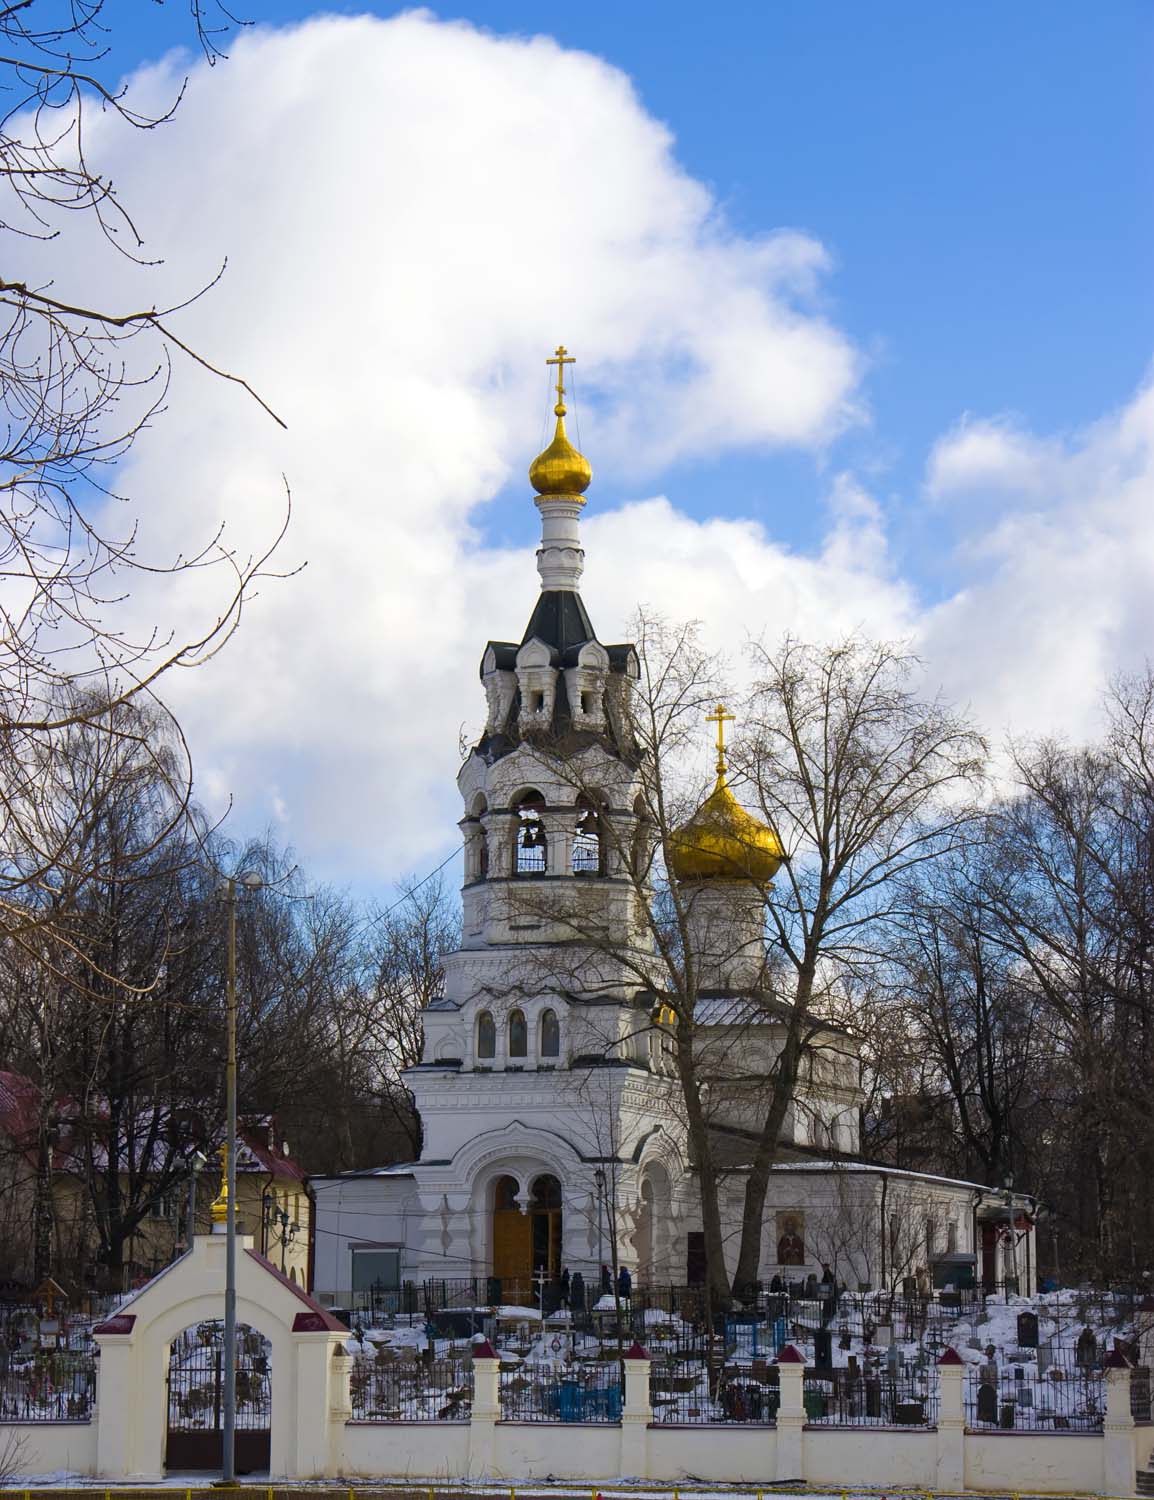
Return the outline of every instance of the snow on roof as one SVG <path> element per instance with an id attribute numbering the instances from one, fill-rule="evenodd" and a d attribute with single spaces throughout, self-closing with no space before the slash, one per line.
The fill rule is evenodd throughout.
<path id="1" fill-rule="evenodd" d="M 967 1180 L 948 1177 L 937 1174 L 890 1167 L 884 1164 L 865 1162 L 814 1158 L 816 1159 L 776 1163 L 771 1170 L 775 1172 L 854 1173 L 869 1175 L 883 1175 L 887 1177 L 934 1183 L 964 1188 L 987 1194 L 1003 1195 L 1003 1190 Z M 1019 1199 L 1032 1196 L 1022 1191 L 1015 1194 Z"/>

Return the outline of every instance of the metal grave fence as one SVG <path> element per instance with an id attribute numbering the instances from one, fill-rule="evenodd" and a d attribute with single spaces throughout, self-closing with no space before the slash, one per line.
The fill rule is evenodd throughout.
<path id="1" fill-rule="evenodd" d="M 976 1430 L 991 1429 L 1027 1431 L 1099 1431 L 1103 1425 L 1106 1401 L 1105 1374 L 1101 1367 L 1079 1364 L 1070 1350 L 1055 1351 L 1043 1364 L 1026 1358 L 968 1367 L 964 1398 L 966 1426 Z"/>
<path id="2" fill-rule="evenodd" d="M 523 1363 L 500 1373 L 500 1403 L 502 1420 L 512 1422 L 559 1422 L 615 1424 L 621 1421 L 622 1391 L 620 1365 L 615 1360 L 582 1364 L 560 1365 Z"/>
<path id="3" fill-rule="evenodd" d="M 25 1360 L 7 1359 L 0 1364 L 0 1423 L 28 1423 L 90 1420 L 95 1402 L 96 1386 L 96 1362 L 92 1352 L 63 1350 L 36 1354 Z"/>
<path id="4" fill-rule="evenodd" d="M 808 1424 L 823 1426 L 933 1426 L 937 1423 L 939 1404 L 937 1371 L 895 1373 L 888 1370 L 852 1370 L 847 1368 L 829 1371 L 822 1374 L 806 1373 L 803 1387 L 803 1402 Z"/>
<path id="5" fill-rule="evenodd" d="M 350 1378 L 350 1392 L 353 1420 L 369 1422 L 424 1422 L 469 1421 L 471 1413 L 473 1394 L 473 1374 L 471 1361 L 466 1359 L 386 1359 L 358 1356 L 354 1360 Z"/>

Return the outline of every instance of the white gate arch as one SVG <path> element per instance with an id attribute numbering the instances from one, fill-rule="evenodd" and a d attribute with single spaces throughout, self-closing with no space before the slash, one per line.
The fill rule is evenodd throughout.
<path id="1" fill-rule="evenodd" d="M 167 1406 L 167 1364 L 171 1342 L 187 1326 L 224 1316 L 226 1237 L 222 1235 L 197 1235 L 191 1250 L 152 1280 L 110 1318 L 93 1329 L 100 1351 L 97 1416 L 97 1472 L 101 1477 L 153 1480 L 163 1477 Z M 269 1342 L 273 1391 L 269 1474 L 285 1478 L 313 1478 L 330 1472 L 337 1436 L 347 1415 L 348 1362 L 343 1356 L 348 1329 L 255 1251 L 252 1236 L 237 1236 L 237 1322 L 258 1328 Z"/>

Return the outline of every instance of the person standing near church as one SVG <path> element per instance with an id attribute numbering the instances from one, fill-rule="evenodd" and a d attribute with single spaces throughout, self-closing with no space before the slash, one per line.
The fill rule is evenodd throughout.
<path id="1" fill-rule="evenodd" d="M 632 1284 L 631 1275 L 627 1267 L 622 1266 L 619 1272 L 617 1284 L 617 1291 L 618 1299 L 623 1303 L 629 1304 L 631 1298 Z"/>

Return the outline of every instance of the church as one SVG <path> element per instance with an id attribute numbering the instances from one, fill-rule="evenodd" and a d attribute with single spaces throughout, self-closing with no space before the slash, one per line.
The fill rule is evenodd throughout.
<path id="1" fill-rule="evenodd" d="M 641 665 L 633 644 L 601 642 L 582 597 L 580 521 L 592 468 L 566 437 L 563 346 L 549 362 L 558 369 L 554 439 L 528 470 L 541 520 L 539 587 L 521 641 L 488 640 L 479 664 L 487 711 L 485 730 L 458 773 L 464 857 L 462 944 L 444 963 L 444 993 L 423 1013 L 423 1060 L 404 1075 L 423 1124 L 421 1159 L 312 1181 L 316 1197 L 315 1291 L 334 1306 L 366 1290 L 437 1279 L 485 1281 L 487 1301 L 533 1305 L 543 1285 L 567 1271 L 597 1285 L 603 1266 L 626 1267 L 634 1284 L 695 1285 L 705 1272 L 699 1188 L 670 1037 L 647 977 L 656 973 L 646 858 L 645 766 L 631 724 Z M 833 1276 L 852 1288 L 948 1287 L 1016 1280 L 1024 1293 L 1036 1285 L 1032 1199 L 979 1185 L 871 1164 L 860 1156 L 860 1040 L 846 1030 L 813 1024 L 809 1066 L 784 1122 L 763 1223 L 761 1279 Z M 706 1055 L 741 1049 L 743 1083 L 710 1095 L 727 1259 L 736 1263 L 750 1118 L 750 1080 L 767 1073 L 783 1039 L 788 1006 L 757 989 L 765 970 L 765 899 L 782 856 L 774 833 L 743 808 L 728 784 L 723 733 L 728 716 L 719 704 L 717 782 L 700 809 L 668 838 L 668 877 L 681 885 L 700 982 L 695 1001 L 695 1045 Z"/>

